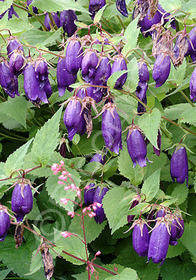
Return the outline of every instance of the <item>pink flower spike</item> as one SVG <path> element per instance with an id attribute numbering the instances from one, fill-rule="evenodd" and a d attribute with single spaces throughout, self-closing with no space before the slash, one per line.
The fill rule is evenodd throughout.
<path id="1" fill-rule="evenodd" d="M 65 238 L 69 237 L 73 234 L 67 231 L 64 232 L 61 232 L 61 235 Z"/>
<path id="2" fill-rule="evenodd" d="M 56 171 L 56 170 L 58 166 L 57 164 L 53 164 L 51 167 L 52 171 Z"/>
<path id="3" fill-rule="evenodd" d="M 71 218 L 73 218 L 75 214 L 75 213 L 70 211 L 67 213 L 70 217 L 71 215 Z"/>

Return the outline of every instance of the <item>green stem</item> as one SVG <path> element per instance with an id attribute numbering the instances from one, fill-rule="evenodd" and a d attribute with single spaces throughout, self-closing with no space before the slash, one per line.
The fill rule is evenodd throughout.
<path id="1" fill-rule="evenodd" d="M 117 15 L 117 17 L 121 24 L 124 30 L 127 28 L 125 26 L 119 15 Z"/>
<path id="2" fill-rule="evenodd" d="M 190 103 L 192 107 L 196 107 L 195 106 L 192 102 L 186 95 L 182 90 L 180 92 L 185 99 L 186 99 L 188 103 Z"/>

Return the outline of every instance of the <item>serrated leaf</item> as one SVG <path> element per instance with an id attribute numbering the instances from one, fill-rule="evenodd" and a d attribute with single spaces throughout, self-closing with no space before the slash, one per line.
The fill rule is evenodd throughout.
<path id="1" fill-rule="evenodd" d="M 150 204 L 146 202 L 141 202 L 143 203 L 140 203 L 131 209 L 127 212 L 127 215 L 139 215 L 141 214 L 141 210 L 143 214 L 149 211 L 149 208 L 148 207 Z"/>
<path id="2" fill-rule="evenodd" d="M 186 199 L 188 195 L 189 190 L 188 189 L 185 184 L 181 185 L 183 184 L 175 183 L 175 187 L 171 194 L 171 196 L 177 199 L 177 201 L 178 205 L 182 204 Z"/>
<path id="3" fill-rule="evenodd" d="M 103 169 L 103 165 L 101 163 L 97 162 L 89 162 L 89 163 L 85 165 L 84 170 L 92 174 L 92 175 L 102 170 Z"/>
<path id="4" fill-rule="evenodd" d="M 134 56 L 134 58 L 132 58 L 130 62 L 129 62 L 127 66 L 128 70 L 128 76 L 126 81 L 125 86 L 128 87 L 128 88 L 130 92 L 134 92 L 135 91 L 137 86 L 138 86 L 139 78 L 139 72 L 137 60 Z"/>
<path id="5" fill-rule="evenodd" d="M 49 195 L 52 198 L 56 201 L 56 203 L 63 207 L 68 211 L 73 211 L 73 209 L 74 205 L 72 201 L 74 201 L 76 196 L 76 192 L 71 189 L 65 191 L 64 188 L 67 185 L 72 183 L 69 180 L 63 185 L 58 184 L 59 179 L 58 178 L 59 175 L 53 175 L 48 178 L 46 182 L 46 188 Z M 72 176 L 72 178 L 77 186 L 81 185 L 80 184 L 80 176 L 78 172 L 70 168 L 66 167 L 66 171 L 70 173 Z M 65 205 L 64 204 L 60 202 L 60 198 L 66 198 L 71 200 Z"/>
<path id="6" fill-rule="evenodd" d="M 192 221 L 189 224 L 185 223 L 184 228 L 184 232 L 181 238 L 181 241 L 184 246 L 192 253 L 195 258 L 196 256 L 196 239 L 194 238 L 196 231 L 196 223 Z"/>
<path id="7" fill-rule="evenodd" d="M 37 250 L 35 250 L 32 254 L 32 258 L 30 266 L 29 272 L 24 275 L 27 276 L 28 276 L 33 274 L 38 271 L 42 266 L 43 268 L 43 263 L 41 253 L 37 252 Z"/>
<path id="8" fill-rule="evenodd" d="M 136 48 L 137 44 L 138 37 L 140 32 L 140 28 L 138 28 L 138 24 L 139 16 L 132 21 L 131 22 L 126 29 L 124 36 L 124 41 L 126 42 L 124 48 L 123 46 L 122 54 L 125 56 L 127 56 L 131 53 L 129 52 L 135 48 Z"/>
<path id="9" fill-rule="evenodd" d="M 177 104 L 170 106 L 167 107 L 164 112 L 164 116 L 172 120 L 174 120 L 179 119 L 180 115 L 185 111 L 187 110 L 187 111 L 191 109 L 193 107 L 188 103 L 180 103 L 182 104 Z"/>
<path id="10" fill-rule="evenodd" d="M 39 165 L 46 166 L 54 150 L 59 143 L 59 124 L 61 116 L 62 111 L 61 107 L 52 118 L 47 121 L 44 125 L 36 134 L 31 151 L 32 162 Z"/>
<path id="11" fill-rule="evenodd" d="M 4 280 L 11 270 L 12 269 L 7 269 L 0 271 L 0 280 Z"/>
<path id="12" fill-rule="evenodd" d="M 109 78 L 107 81 L 107 86 L 108 86 L 112 88 L 114 88 L 116 82 L 118 78 L 122 76 L 124 74 L 128 72 L 125 70 L 121 70 L 123 71 L 118 71 L 113 73 Z"/>
<path id="13" fill-rule="evenodd" d="M 123 145 L 123 149 L 120 153 L 120 155 L 118 158 L 118 168 L 120 172 L 120 174 L 124 176 L 130 180 L 131 184 L 135 185 L 139 185 L 142 181 L 145 174 L 145 170 L 138 165 L 137 164 L 135 168 L 133 168 L 133 163 L 128 152 L 126 145 Z"/>
<path id="14" fill-rule="evenodd" d="M 107 192 L 103 199 L 103 205 L 104 211 L 108 220 L 109 226 L 112 231 L 112 234 L 119 228 L 126 224 L 127 222 L 127 212 L 129 208 L 129 203 L 132 199 L 133 193 L 132 191 L 125 188 L 119 187 L 117 187 L 112 189 Z"/>
<path id="15" fill-rule="evenodd" d="M 176 86 L 180 86 L 181 85 L 183 81 L 185 76 L 187 64 L 185 59 L 182 64 L 177 68 L 174 67 L 172 63 L 171 67 L 170 74 L 169 73 L 168 81 L 170 81 L 174 84 L 176 84 Z"/>
<path id="16" fill-rule="evenodd" d="M 94 18 L 94 24 L 98 23 L 99 22 L 100 22 L 102 16 L 104 11 L 107 6 L 108 5 L 106 5 L 102 7 L 96 14 Z"/>
<path id="17" fill-rule="evenodd" d="M 178 244 L 174 246 L 169 246 L 169 247 L 166 258 L 173 258 L 182 254 L 186 249 L 179 240 L 178 243 Z"/>
<path id="18" fill-rule="evenodd" d="M 54 235 L 55 239 L 54 241 L 57 246 L 63 250 L 81 259 L 85 259 L 85 261 L 87 257 L 86 255 L 85 246 L 80 239 L 84 238 L 83 237 L 78 235 L 78 237 L 73 235 L 67 238 L 63 238 L 60 231 L 59 231 L 55 229 L 54 231 Z M 68 261 L 76 265 L 81 265 L 84 263 L 62 252 L 61 255 L 64 258 Z"/>
<path id="19" fill-rule="evenodd" d="M 144 181 L 141 191 L 146 197 L 146 201 L 149 202 L 155 197 L 159 189 L 160 183 L 160 173 L 161 169 L 158 169 Z"/>
<path id="20" fill-rule="evenodd" d="M 25 156 L 31 143 L 33 139 L 30 140 L 19 148 L 7 158 L 6 163 L 4 165 L 4 173 L 6 176 L 10 176 L 12 172 L 18 169 L 21 169 L 24 161 Z"/>
<path id="21" fill-rule="evenodd" d="M 159 2 L 162 7 L 165 11 L 172 11 L 177 9 L 181 9 L 182 4 L 184 3 L 184 0 L 174 0 L 170 1 L 166 0 L 159 0 Z"/>
<path id="22" fill-rule="evenodd" d="M 145 135 L 151 143 L 155 148 L 158 148 L 157 143 L 158 130 L 159 130 L 161 118 L 161 114 L 159 110 L 155 108 L 154 108 L 151 113 L 146 113 L 141 116 L 138 121 L 138 124 L 139 126 L 143 131 Z"/>
<path id="23" fill-rule="evenodd" d="M 185 123 L 194 124 L 192 125 L 196 126 L 196 107 L 193 107 L 185 111 L 180 115 L 179 120 L 180 123 Z"/>
<path id="24" fill-rule="evenodd" d="M 22 96 L 17 96 L 14 98 L 9 98 L 9 100 L 5 102 L 0 103 L 0 113 L 7 115 L 9 117 L 10 117 L 15 120 L 19 123 L 24 127 L 26 128 L 26 124 L 27 106 L 27 100 Z"/>
<path id="25" fill-rule="evenodd" d="M 104 280 L 126 280 L 130 279 L 132 280 L 136 280 L 138 279 L 138 275 L 137 275 L 136 271 L 130 268 L 125 268 L 122 272 L 115 276 L 108 277 Z"/>
<path id="26" fill-rule="evenodd" d="M 91 218 L 88 216 L 84 216 L 84 222 L 86 239 L 87 243 L 91 243 L 93 241 L 98 237 L 105 227 L 106 223 L 106 221 L 105 221 L 101 224 L 97 224 L 94 219 L 95 218 Z M 81 218 L 76 215 L 72 220 L 71 224 L 68 231 L 81 236 L 83 235 L 83 230 L 81 226 Z"/>

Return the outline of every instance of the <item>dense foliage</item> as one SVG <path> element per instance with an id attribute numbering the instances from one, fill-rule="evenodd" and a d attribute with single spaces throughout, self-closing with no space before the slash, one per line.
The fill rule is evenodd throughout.
<path id="1" fill-rule="evenodd" d="M 0 0 L 0 193 L 0 279 L 79 279 L 130 279 L 153 280 L 196 279 L 196 172 L 196 75 L 196 29 L 195 25 L 196 11 L 195 0 L 152 1 L 112 0 L 35 0 L 26 2 L 21 0 Z"/>

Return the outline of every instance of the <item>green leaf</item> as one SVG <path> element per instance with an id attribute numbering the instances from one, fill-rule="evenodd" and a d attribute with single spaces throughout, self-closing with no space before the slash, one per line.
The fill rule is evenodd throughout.
<path id="1" fill-rule="evenodd" d="M 52 118 L 47 121 L 44 125 L 37 133 L 35 137 L 31 151 L 31 154 L 32 162 L 39 165 L 46 166 L 54 150 L 59 143 L 59 124 L 61 116 L 62 111 L 62 107 L 61 107 Z"/>
<path id="2" fill-rule="evenodd" d="M 128 76 L 126 82 L 124 86 L 128 88 L 130 92 L 134 92 L 135 91 L 137 86 L 138 86 L 139 78 L 139 72 L 137 60 L 135 57 L 131 59 L 130 64 L 129 62 L 127 66 L 128 70 Z"/>
<path id="3" fill-rule="evenodd" d="M 131 184 L 136 185 L 142 184 L 141 183 L 145 174 L 144 168 L 142 168 L 137 164 L 135 168 L 133 168 L 133 163 L 128 152 L 127 147 L 126 145 L 123 145 L 123 149 L 120 153 L 120 155 L 118 158 L 118 166 L 120 173 L 120 174 L 124 176 L 130 180 Z"/>
<path id="4" fill-rule="evenodd" d="M 107 277 L 106 280 L 126 280 L 130 279 L 132 280 L 136 280 L 138 279 L 138 275 L 137 275 L 136 271 L 130 268 L 125 268 L 122 272 L 115 276 Z"/>
<path id="5" fill-rule="evenodd" d="M 63 207 L 68 211 L 73 211 L 73 209 L 74 205 L 72 201 L 74 201 L 76 196 L 76 192 L 73 190 L 72 189 L 68 190 L 65 191 L 64 188 L 66 185 L 71 183 L 68 179 L 68 182 L 65 182 L 65 185 L 62 185 L 58 184 L 59 179 L 58 178 L 59 175 L 54 175 L 52 176 L 51 176 L 47 179 L 46 184 L 47 191 L 51 198 L 53 198 L 56 202 L 58 204 Z M 66 171 L 70 173 L 72 176 L 72 178 L 77 186 L 81 185 L 80 184 L 80 176 L 78 172 L 70 168 L 66 167 Z M 61 202 L 60 203 L 60 198 L 66 198 L 71 200 L 65 205 Z"/>
<path id="6" fill-rule="evenodd" d="M 183 203 L 187 198 L 189 190 L 188 189 L 184 183 L 183 185 L 181 184 L 175 183 L 175 187 L 171 194 L 172 197 L 177 198 L 177 204 L 179 205 Z"/>
<path id="7" fill-rule="evenodd" d="M 96 14 L 94 18 L 94 24 L 98 23 L 98 21 L 99 23 L 101 19 L 104 11 L 107 6 L 108 5 L 106 5 L 102 7 Z"/>
<path id="8" fill-rule="evenodd" d="M 141 116 L 138 121 L 138 124 L 139 126 L 143 131 L 145 135 L 151 143 L 155 148 L 158 148 L 157 143 L 158 130 L 159 130 L 161 118 L 161 114 L 159 110 L 155 108 L 154 108 L 151 113 L 146 113 Z"/>
<path id="9" fill-rule="evenodd" d="M 174 246 L 169 246 L 169 247 L 166 258 L 173 258 L 182 254 L 186 249 L 179 240 L 178 243 L 178 244 Z"/>
<path id="10" fill-rule="evenodd" d="M 15 96 L 15 98 L 9 98 L 9 100 L 5 102 L 0 103 L 0 113 L 4 114 L 20 123 L 22 126 L 26 128 L 26 124 L 27 106 L 27 100 L 22 96 Z"/>
<path id="11" fill-rule="evenodd" d="M 139 34 L 140 32 L 140 28 L 138 28 L 138 24 L 139 16 L 132 21 L 130 23 L 126 29 L 124 36 L 125 46 L 123 47 L 122 54 L 125 56 L 129 56 L 131 49 L 132 51 L 135 47 L 136 49 Z"/>
<path id="12" fill-rule="evenodd" d="M 65 238 L 63 238 L 60 231 L 57 231 L 56 228 L 54 232 L 55 240 L 56 241 L 54 241 L 57 246 L 58 247 L 67 252 L 81 259 L 82 259 L 86 260 L 87 256 L 86 255 L 85 246 L 80 239 L 82 239 L 82 237 L 78 235 L 78 237 L 73 235 L 69 237 Z M 62 252 L 61 255 L 64 258 L 68 261 L 76 265 L 81 265 L 84 263 Z"/>
<path id="13" fill-rule="evenodd" d="M 191 107 L 193 108 L 190 108 L 185 111 L 180 115 L 179 120 L 180 123 L 185 123 L 194 124 L 192 125 L 196 126 L 196 107 Z"/>
<path id="14" fill-rule="evenodd" d="M 6 162 L 4 166 L 4 173 L 6 176 L 10 176 L 12 172 L 13 172 L 18 169 L 21 169 L 24 161 L 25 156 L 31 143 L 33 139 L 30 140 L 19 148 L 7 158 Z"/>
<path id="15" fill-rule="evenodd" d="M 160 183 L 160 173 L 161 169 L 158 169 L 144 181 L 141 191 L 143 193 L 146 195 L 146 201 L 149 202 L 155 197 L 159 189 Z"/>
<path id="16" fill-rule="evenodd" d="M 95 218 L 91 218 L 88 216 L 84 216 L 84 222 L 86 239 L 87 243 L 91 243 L 93 241 L 98 237 L 105 227 L 106 223 L 106 221 L 105 221 L 101 224 L 97 224 L 94 219 Z M 69 228 L 69 232 L 76 234 L 80 235 L 78 236 L 83 236 L 83 231 L 81 225 L 81 218 L 76 215 L 72 220 L 71 224 Z"/>
<path id="17" fill-rule="evenodd" d="M 184 12 L 189 14 L 189 18 L 188 16 L 189 19 L 194 19 L 196 16 L 196 4 L 195 0 L 191 0 L 187 2 L 182 5 L 182 9 Z"/>
<path id="18" fill-rule="evenodd" d="M 125 72 L 126 73 L 128 72 L 125 70 L 121 71 L 119 71 L 115 72 L 111 75 L 107 81 L 107 86 L 112 87 L 110 88 L 114 88 L 115 86 L 115 84 L 118 78 L 122 76 Z"/>
<path id="19" fill-rule="evenodd" d="M 5 0 L 7 1 L 3 1 L 0 6 L 0 14 L 4 13 L 9 7 L 10 9 L 11 4 L 12 6 L 13 0 Z"/>
<path id="20" fill-rule="evenodd" d="M 127 213 L 129 208 L 129 204 L 132 199 L 134 194 L 131 190 L 125 188 L 119 187 L 117 187 L 112 189 L 107 192 L 103 199 L 103 205 L 104 211 L 108 220 L 110 229 L 112 230 L 112 234 L 119 228 L 126 224 L 127 222 Z"/>
<path id="21" fill-rule="evenodd" d="M 0 280 L 4 280 L 11 270 L 12 269 L 7 269 L 0 271 Z"/>
<path id="22" fill-rule="evenodd" d="M 196 222 L 191 221 L 189 224 L 185 223 L 184 228 L 184 232 L 181 238 L 181 241 L 184 246 L 192 253 L 195 258 L 196 256 L 196 239 L 194 238 L 196 231 Z"/>
<path id="23" fill-rule="evenodd" d="M 181 9 L 181 7 L 184 2 L 184 0 L 174 0 L 170 1 L 166 0 L 160 0 L 159 2 L 163 9 L 167 11 L 172 11 L 177 9 Z"/>
<path id="24" fill-rule="evenodd" d="M 174 120 L 179 119 L 180 115 L 185 111 L 189 111 L 192 107 L 189 103 L 180 103 L 182 104 L 177 104 L 170 106 L 167 107 L 164 112 L 164 116 L 172 120 Z"/>
<path id="25" fill-rule="evenodd" d="M 177 85 L 175 86 L 180 86 L 182 83 L 185 77 L 186 70 L 187 64 L 185 59 L 182 64 L 177 68 L 174 67 L 172 63 L 170 73 L 168 79 L 168 81 L 169 81 L 173 84 Z"/>

